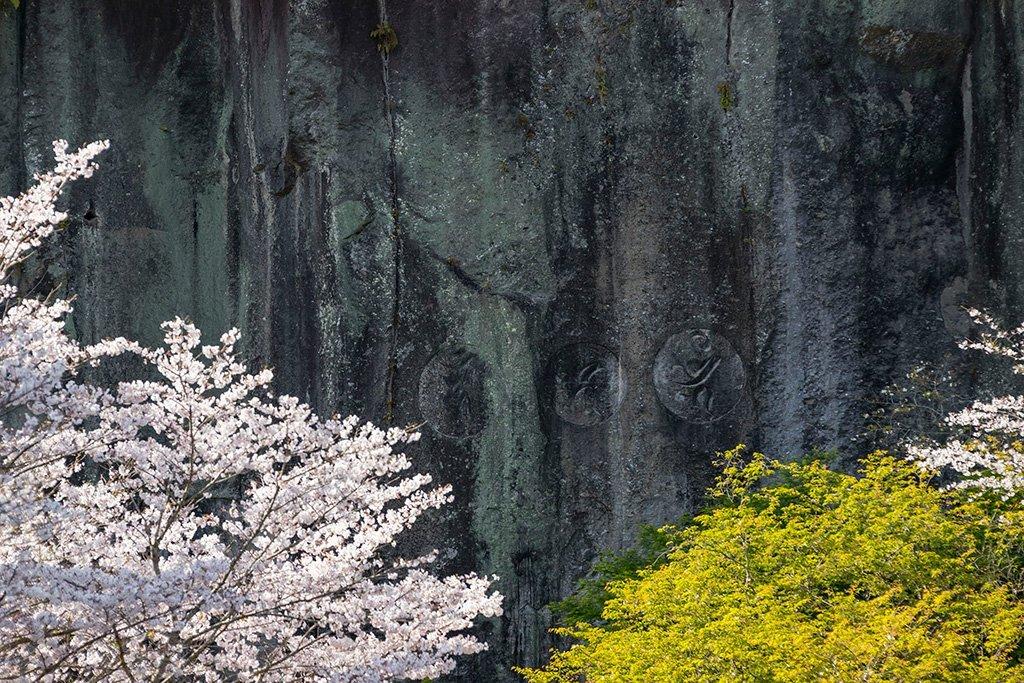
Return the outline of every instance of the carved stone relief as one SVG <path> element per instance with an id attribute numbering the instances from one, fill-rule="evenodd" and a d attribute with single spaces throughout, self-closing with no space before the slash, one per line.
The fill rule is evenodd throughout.
<path id="1" fill-rule="evenodd" d="M 555 393 L 554 405 L 555 411 L 566 422 L 581 426 L 593 426 L 606 420 L 614 413 L 622 399 L 623 390 L 618 360 L 614 353 L 608 349 L 592 343 L 576 343 L 564 347 L 553 358 L 551 367 Z"/>
<path id="2" fill-rule="evenodd" d="M 708 329 L 691 329 L 670 336 L 657 355 L 654 366 L 654 384 L 659 397 L 668 410 L 683 419 L 696 424 L 712 423 L 729 415 L 744 398 L 746 373 L 739 355 L 725 338 Z"/>
<path id="3" fill-rule="evenodd" d="M 475 354 L 465 349 L 442 350 L 432 357 L 421 373 L 419 387 L 419 406 L 424 419 L 440 434 L 455 438 L 465 438 L 479 433 L 486 426 L 487 416 L 486 394 L 484 385 L 487 374 L 486 364 Z"/>

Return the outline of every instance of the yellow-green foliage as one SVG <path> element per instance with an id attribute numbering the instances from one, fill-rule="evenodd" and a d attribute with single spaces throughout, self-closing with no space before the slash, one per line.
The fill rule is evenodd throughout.
<path id="1" fill-rule="evenodd" d="M 710 508 L 684 526 L 664 530 L 672 539 L 667 561 L 622 580 L 609 582 L 600 618 L 558 630 L 579 642 L 571 650 L 555 653 L 547 669 L 521 671 L 532 683 L 662 681 L 1023 681 L 1024 669 L 1020 664 L 1024 631 L 1020 551 L 1024 544 L 1024 517 L 1016 504 L 979 500 L 937 490 L 914 467 L 878 453 L 867 458 L 860 478 L 829 471 L 819 463 L 783 464 L 737 449 L 725 455 L 724 472 L 712 493 Z"/>

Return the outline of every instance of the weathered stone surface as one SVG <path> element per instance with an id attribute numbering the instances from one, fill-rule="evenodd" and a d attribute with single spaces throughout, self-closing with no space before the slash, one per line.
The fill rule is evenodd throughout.
<path id="1" fill-rule="evenodd" d="M 28 0 L 0 15 L 0 191 L 13 192 L 46 163 L 49 140 L 112 138 L 101 173 L 72 194 L 73 224 L 61 246 L 47 250 L 38 274 L 67 285 L 79 297 L 73 323 L 78 335 L 131 334 L 152 342 L 164 317 L 188 314 L 213 336 L 232 324 L 244 329 L 252 362 L 276 367 L 279 386 L 328 411 L 348 411 L 399 423 L 427 422 L 416 465 L 455 485 L 458 503 L 423 528 L 420 541 L 452 547 L 451 570 L 471 567 L 500 574 L 509 612 L 492 630 L 493 651 L 462 672 L 469 679 L 496 680 L 511 662 L 534 663 L 548 647 L 546 603 L 564 594 L 601 549 L 627 542 L 640 521 L 666 521 L 688 511 L 709 480 L 711 451 L 745 439 L 783 456 L 814 446 L 839 447 L 848 459 L 869 445 L 862 438 L 864 403 L 916 361 L 948 362 L 961 303 L 995 300 L 1012 316 L 1024 303 L 1024 4 L 1017 0 L 259 0 L 175 1 Z M 655 364 L 667 340 L 706 329 L 732 365 L 712 404 L 732 409 L 698 420 L 658 394 Z M 385 18 L 395 29 L 400 44 L 384 57 L 368 35 Z M 450 353 L 468 362 L 431 375 L 430 361 Z M 461 408 L 438 410 L 451 376 Z M 566 348 L 590 349 L 589 359 L 564 356 Z"/>

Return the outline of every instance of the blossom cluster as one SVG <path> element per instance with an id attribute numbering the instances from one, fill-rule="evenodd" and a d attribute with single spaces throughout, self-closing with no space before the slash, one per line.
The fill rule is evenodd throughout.
<path id="1" fill-rule="evenodd" d="M 974 402 L 965 409 L 951 413 L 945 419 L 947 425 L 956 436 L 943 443 L 909 447 L 910 455 L 929 469 L 952 471 L 957 477 L 951 487 L 993 490 L 1007 496 L 1024 491 L 1024 396 L 1008 395 Z M 974 350 L 1011 361 L 1014 374 L 1024 375 L 1024 325 L 1009 330 L 1002 328 L 989 314 L 974 309 L 967 311 L 979 329 L 978 339 L 961 341 L 960 348 Z"/>
<path id="2" fill-rule="evenodd" d="M 46 680 L 167 680 L 370 681 L 434 677 L 453 670 L 456 657 L 486 648 L 471 632 L 476 619 L 501 614 L 501 596 L 492 590 L 492 579 L 471 574 L 439 578 L 427 570 L 435 555 L 402 559 L 395 548 L 397 539 L 425 513 L 451 501 L 451 488 L 433 485 L 428 475 L 408 474 L 412 462 L 396 448 L 416 440 L 417 434 L 398 429 L 382 430 L 353 418 L 321 418 L 297 399 L 272 393 L 270 370 L 251 373 L 237 357 L 238 331 L 227 331 L 216 344 L 202 344 L 200 330 L 181 318 L 164 323 L 164 345 L 154 350 L 120 338 L 83 346 L 65 334 L 63 321 L 70 304 L 20 298 L 10 282 L 12 268 L 65 219 L 53 205 L 66 182 L 92 174 L 94 157 L 108 145 L 96 142 L 71 154 L 63 142 L 55 143 L 56 167 L 20 197 L 0 200 L 0 260 L 4 309 L 0 321 L 0 572 L 0 678 Z M 149 369 L 145 378 L 100 388 L 80 379 L 81 369 L 127 354 Z"/>

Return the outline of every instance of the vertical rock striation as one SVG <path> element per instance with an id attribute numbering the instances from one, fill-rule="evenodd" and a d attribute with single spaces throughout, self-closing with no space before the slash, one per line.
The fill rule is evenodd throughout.
<path id="1" fill-rule="evenodd" d="M 74 220 L 63 241 L 34 266 L 36 280 L 66 285 L 78 297 L 73 326 L 83 339 L 123 333 L 154 341 L 160 319 L 187 314 L 213 336 L 232 324 L 244 329 L 252 362 L 276 367 L 279 387 L 329 411 L 353 412 L 395 424 L 428 421 L 416 465 L 455 485 L 457 504 L 423 526 L 421 542 L 452 548 L 446 567 L 498 573 L 508 599 L 506 619 L 490 625 L 493 650 L 461 672 L 470 680 L 500 679 L 511 663 L 534 664 L 548 647 L 546 604 L 568 591 L 601 549 L 627 543 L 639 523 L 668 521 L 688 511 L 709 481 L 713 451 L 746 439 L 783 456 L 821 445 L 853 457 L 869 445 L 862 436 L 866 401 L 919 360 L 945 364 L 964 325 L 957 305 L 996 298 L 1012 317 L 1024 302 L 1024 6 L 1017 0 L 516 0 L 219 0 L 215 2 L 27 0 L 0 15 L 0 192 L 15 192 L 46 162 L 50 139 L 112 139 L 100 173 L 70 197 Z"/>

